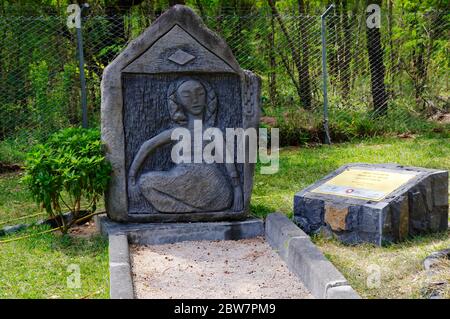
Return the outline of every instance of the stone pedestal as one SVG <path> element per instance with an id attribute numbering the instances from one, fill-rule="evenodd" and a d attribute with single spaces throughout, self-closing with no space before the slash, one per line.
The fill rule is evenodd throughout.
<path id="1" fill-rule="evenodd" d="M 411 236 L 433 232 L 445 231 L 448 226 L 448 171 L 403 166 L 394 164 L 360 164 L 345 165 L 314 184 L 299 192 L 294 197 L 294 220 L 307 234 L 322 233 L 335 236 L 344 243 L 353 244 L 367 242 L 380 245 L 384 242 L 397 242 Z M 344 185 L 342 178 L 336 181 L 335 177 L 349 170 L 357 170 L 369 185 L 367 189 Z M 392 179 L 409 179 L 387 194 L 380 191 L 380 186 L 383 182 L 382 178 L 386 178 L 386 184 L 389 184 L 389 173 Z M 374 188 L 370 189 L 370 180 L 375 177 Z M 356 175 L 356 184 L 362 179 Z"/>
<path id="2" fill-rule="evenodd" d="M 99 231 L 105 236 L 116 235 L 126 235 L 129 243 L 143 245 L 154 245 L 175 243 L 185 241 L 212 240 L 236 240 L 253 238 L 260 236 L 264 236 L 264 221 L 256 218 L 249 218 L 245 220 L 239 221 L 205 222 L 191 223 L 120 223 L 113 221 L 105 215 L 96 216 L 96 224 Z"/>

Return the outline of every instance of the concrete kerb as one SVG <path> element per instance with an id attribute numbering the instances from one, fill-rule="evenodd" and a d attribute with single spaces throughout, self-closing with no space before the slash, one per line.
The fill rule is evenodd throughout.
<path id="1" fill-rule="evenodd" d="M 111 299 L 134 299 L 134 292 L 131 271 L 131 267 L 129 249 L 127 234 L 121 234 L 117 235 L 111 234 L 108 236 L 109 240 L 109 257 L 110 279 L 110 295 Z"/>
<path id="2" fill-rule="evenodd" d="M 119 223 L 112 221 L 104 215 L 96 215 L 95 220 L 96 226 L 101 234 L 109 237 L 110 275 L 110 297 L 113 299 L 134 299 L 134 294 L 129 249 L 129 244 L 148 245 L 168 244 L 185 241 L 200 240 L 237 240 L 264 236 L 264 223 L 262 219 L 251 218 L 241 221 L 198 223 L 144 223 L 140 224 L 130 223 Z"/>
<path id="3" fill-rule="evenodd" d="M 265 222 L 265 232 L 256 234 L 253 224 L 251 236 L 243 236 L 249 238 L 253 236 L 264 235 L 271 247 L 278 252 L 290 270 L 301 279 L 305 286 L 316 299 L 360 299 L 360 297 L 348 283 L 342 274 L 324 256 L 311 241 L 308 235 L 306 234 L 284 215 L 279 213 L 269 214 Z M 109 236 L 110 274 L 110 295 L 112 299 L 134 299 L 134 294 L 129 249 L 130 234 L 122 229 L 113 231 L 102 223 L 101 218 L 97 218 L 96 223 L 103 234 Z M 231 238 L 227 236 L 227 238 L 217 238 L 216 240 L 232 239 L 236 240 L 241 238 Z M 137 243 L 141 242 L 134 235 L 132 241 Z M 233 237 L 238 233 L 242 237 L 242 232 L 237 232 Z"/>
<path id="4" fill-rule="evenodd" d="M 348 283 L 342 274 L 325 257 L 311 241 L 308 235 L 305 233 L 284 215 L 279 213 L 269 214 L 265 222 L 265 236 L 267 241 L 280 255 L 287 265 L 290 270 L 299 277 L 314 297 L 320 299 L 360 299 L 360 297 Z"/>

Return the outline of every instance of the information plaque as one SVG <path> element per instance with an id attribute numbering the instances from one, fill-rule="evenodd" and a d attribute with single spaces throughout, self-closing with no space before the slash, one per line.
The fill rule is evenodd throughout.
<path id="1" fill-rule="evenodd" d="M 373 170 L 357 168 L 348 168 L 348 169 L 339 174 L 311 191 L 312 193 L 328 194 L 340 196 L 356 198 L 375 201 L 380 201 L 395 190 L 405 184 L 418 174 L 415 172 L 398 172 L 377 170 Z"/>

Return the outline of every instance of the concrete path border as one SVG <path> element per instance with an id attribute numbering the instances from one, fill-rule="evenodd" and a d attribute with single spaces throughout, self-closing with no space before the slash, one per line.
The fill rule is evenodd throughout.
<path id="1" fill-rule="evenodd" d="M 286 263 L 289 269 L 300 278 L 307 288 L 315 298 L 322 299 L 359 299 L 361 298 L 348 283 L 344 277 L 311 241 L 309 236 L 305 233 L 283 214 L 277 213 L 272 213 L 267 216 L 265 223 L 265 237 L 268 242 L 279 254 Z"/>
<path id="2" fill-rule="evenodd" d="M 198 240 L 237 240 L 264 236 L 264 223 L 263 219 L 251 218 L 241 221 L 198 223 L 144 223 L 140 224 L 134 223 L 118 223 L 112 221 L 104 215 L 97 215 L 95 219 L 96 226 L 102 235 L 108 236 L 109 240 L 110 289 L 110 295 L 111 299 L 134 299 L 134 293 L 129 250 L 129 244 L 150 245 L 174 243 L 183 241 Z"/>
<path id="3" fill-rule="evenodd" d="M 121 234 L 123 235 L 109 235 L 109 257 L 110 279 L 110 295 L 111 299 L 134 299 L 134 295 L 133 282 L 131 272 L 131 268 L 128 239 L 127 235 Z"/>
<path id="4" fill-rule="evenodd" d="M 259 236 L 264 236 L 264 220 L 256 218 L 251 218 L 241 221 L 208 222 L 178 223 L 119 223 L 112 221 L 104 215 L 98 215 L 95 220 L 98 230 L 104 235 L 116 235 L 123 234 L 128 236 L 129 244 L 150 245 L 175 243 L 184 241 L 203 240 L 235 240 L 251 238 Z"/>
<path id="5" fill-rule="evenodd" d="M 243 228 L 248 230 L 242 232 L 242 225 L 238 227 L 239 231 L 224 231 L 225 224 L 221 224 L 219 228 L 213 230 L 212 234 L 203 238 L 208 240 L 241 239 L 265 235 L 267 242 L 276 250 L 292 272 L 299 277 L 314 297 L 318 299 L 360 299 L 359 295 L 355 292 L 341 273 L 325 257 L 311 241 L 309 236 L 284 215 L 279 213 L 272 213 L 267 216 L 265 224 L 260 220 L 244 223 Z M 161 229 L 153 229 L 147 225 L 145 229 L 135 228 L 139 225 L 109 225 L 97 217 L 96 222 L 104 235 L 108 235 L 109 241 L 110 287 L 110 299 L 135 299 L 134 293 L 129 250 L 129 243 L 145 244 L 172 243 L 187 240 L 195 240 L 190 236 L 177 236 L 177 226 L 169 233 L 169 237 L 159 237 Z M 155 231 L 157 240 L 147 241 L 142 238 L 148 238 L 151 230 Z"/>

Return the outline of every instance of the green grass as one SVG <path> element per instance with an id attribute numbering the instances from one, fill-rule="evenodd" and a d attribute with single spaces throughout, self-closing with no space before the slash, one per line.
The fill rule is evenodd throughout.
<path id="1" fill-rule="evenodd" d="M 58 233 L 47 233 L 7 243 L 0 243 L 0 298 L 109 298 L 109 290 L 108 241 L 98 236 L 90 238 L 80 238 L 72 236 L 63 236 Z M 20 180 L 23 173 L 10 173 L 0 175 L 0 228 L 9 225 L 20 223 L 29 223 L 46 216 L 33 201 L 29 192 Z M 79 266 L 81 278 L 81 289 L 75 289 L 67 287 L 67 278 L 72 274 L 67 267 L 73 264 Z M 34 227 L 30 229 L 8 237 L 0 237 L 0 241 L 36 233 L 47 229 L 42 227 Z M 43 215 L 17 220 L 12 220 L 19 217 L 32 215 L 42 213 Z"/>
<path id="2" fill-rule="evenodd" d="M 396 163 L 404 165 L 450 170 L 450 139 L 445 137 L 420 137 L 403 139 L 390 137 L 392 138 L 375 138 L 365 141 L 344 143 L 330 146 L 322 145 L 311 147 L 287 147 L 282 149 L 280 153 L 280 165 L 278 173 L 271 175 L 260 175 L 258 165 L 255 175 L 255 185 L 252 197 L 252 211 L 255 215 L 263 217 L 268 213 L 275 211 L 279 211 L 291 216 L 293 207 L 293 197 L 295 193 L 306 187 L 342 165 L 349 163 L 363 162 L 368 163 Z"/>
<path id="3" fill-rule="evenodd" d="M 0 298 L 108 298 L 108 263 L 107 242 L 99 237 L 83 238 L 64 236 L 54 233 L 49 233 L 0 245 Z M 324 145 L 298 148 L 291 147 L 282 149 L 280 153 L 280 171 L 273 175 L 260 175 L 258 165 L 255 175 L 255 183 L 251 205 L 254 215 L 264 216 L 273 211 L 280 211 L 292 217 L 293 194 L 344 164 L 354 162 L 381 163 L 391 162 L 400 164 L 450 170 L 450 141 L 447 135 L 438 135 L 404 139 L 396 138 L 379 138 L 356 142 L 352 142 L 329 146 Z M 316 237 L 317 244 L 363 297 L 376 298 L 422 297 L 420 291 L 426 276 L 421 270 L 421 261 L 430 252 L 450 246 L 449 233 L 418 237 L 411 241 L 380 248 L 367 245 L 352 247 L 343 245 L 335 241 Z M 25 187 L 19 182 L 20 173 L 0 174 L 0 222 L 39 212 Z M 381 287 L 374 289 L 367 288 L 367 268 L 371 265 L 378 265 L 382 268 Z M 67 287 L 67 277 L 71 274 L 67 267 L 72 264 L 80 265 L 82 289 L 72 289 Z M 13 237 L 39 231 L 34 229 L 13 236 Z M 439 279 L 448 278 L 448 271 L 443 271 Z M 1 236 L 0 240 L 10 238 Z"/>
<path id="4" fill-rule="evenodd" d="M 21 217 L 42 213 L 43 215 L 11 222 L 6 224 L 26 223 L 37 219 L 45 217 L 45 214 L 39 210 L 36 203 L 32 201 L 30 193 L 20 179 L 23 173 L 9 173 L 0 175 L 0 228 L 2 223 Z"/>
<path id="5" fill-rule="evenodd" d="M 12 173 L 7 173 L 0 175 L 0 227 L 12 224 L 25 223 L 29 223 L 46 217 L 45 211 L 41 210 L 35 202 L 31 199 L 31 194 L 24 183 L 21 180 L 24 173 L 22 172 L 14 172 Z M 101 199 L 97 205 L 97 211 L 101 211 L 104 210 L 104 203 Z M 82 208 L 86 207 L 87 202 L 83 199 L 81 204 Z M 63 193 L 63 198 L 67 200 L 67 195 Z M 34 215 L 28 218 L 22 218 L 30 215 Z"/>
<path id="6" fill-rule="evenodd" d="M 61 235 L 54 233 L 46 233 L 7 243 L 0 244 L 0 298 L 108 298 L 109 294 L 108 245 L 106 240 L 98 236 L 87 239 Z M 81 288 L 71 288 L 67 283 L 72 277 L 71 265 L 77 265 L 80 270 Z M 24 235 L 43 230 L 43 227 L 33 230 L 29 230 L 19 235 Z M 2 241 L 9 237 L 1 237 Z"/>
<path id="7" fill-rule="evenodd" d="M 423 260 L 434 251 L 450 248 L 450 231 L 447 232 L 417 237 L 408 241 L 383 247 L 377 247 L 367 244 L 355 246 L 347 246 L 335 240 L 326 239 L 319 237 L 314 238 L 315 242 L 325 255 L 342 273 L 356 291 L 364 298 L 428 298 L 431 291 L 429 287 L 430 283 L 442 281 L 450 284 L 450 266 L 449 261 L 442 260 L 443 266 L 435 269 L 435 273 L 430 276 L 423 268 Z M 450 285 L 441 288 L 442 297 L 450 300 Z M 372 281 L 376 277 L 380 279 L 376 282 Z"/>
<path id="8" fill-rule="evenodd" d="M 379 138 L 330 146 L 324 145 L 308 148 L 284 148 L 280 153 L 280 171 L 273 175 L 260 175 L 258 166 L 255 176 L 255 185 L 251 204 L 253 213 L 258 216 L 264 216 L 268 213 L 278 211 L 292 216 L 293 197 L 295 193 L 313 183 L 330 172 L 347 163 L 361 162 L 370 163 L 395 163 L 406 165 L 450 170 L 450 138 L 441 135 L 403 139 L 399 138 Z M 422 264 L 423 259 L 434 251 L 450 247 L 450 232 L 443 233 L 417 237 L 409 241 L 380 248 L 369 245 L 347 246 L 336 241 L 318 237 L 314 239 L 317 245 L 343 274 L 362 297 L 367 298 L 422 298 L 428 295 L 422 290 L 430 281 L 450 281 L 450 267 L 444 267 L 431 278 L 423 271 Z M 380 267 L 380 286 L 372 287 L 366 283 L 374 267 Z M 443 295 L 450 299 L 450 289 L 448 285 Z"/>
<path id="9" fill-rule="evenodd" d="M 4 140 L 0 141 L 0 163 L 7 164 L 13 164 L 22 163 L 25 159 L 26 152 L 28 151 L 30 146 L 34 142 L 26 141 Z"/>

